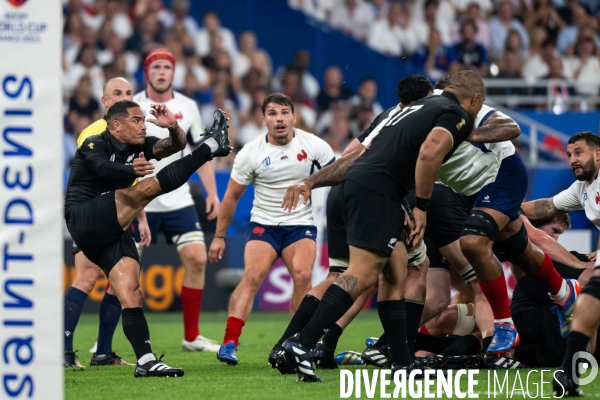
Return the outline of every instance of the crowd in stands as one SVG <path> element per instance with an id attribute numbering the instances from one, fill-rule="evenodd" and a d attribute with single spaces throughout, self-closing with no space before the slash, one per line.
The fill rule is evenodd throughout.
<path id="1" fill-rule="evenodd" d="M 64 0 L 63 81 L 67 165 L 76 148 L 75 141 L 82 129 L 101 116 L 104 110 L 100 101 L 104 82 L 113 77 L 124 76 L 137 92 L 144 88 L 143 59 L 152 48 L 166 47 L 174 54 L 176 62 L 173 88 L 198 102 L 203 124 L 211 124 L 214 108 L 226 110 L 231 119 L 230 134 L 237 150 L 264 132 L 260 105 L 267 94 L 278 91 L 290 96 L 295 104 L 298 128 L 313 132 L 326 140 L 338 153 L 383 110 L 377 99 L 377 82 L 366 76 L 355 91 L 345 85 L 342 69 L 331 65 L 318 77 L 310 73 L 311 54 L 300 48 L 287 65 L 274 68 L 268 52 L 262 49 L 253 31 L 244 31 L 236 37 L 231 30 L 223 26 L 217 13 L 209 12 L 197 19 L 189 14 L 191 0 L 171 0 L 169 9 L 159 0 Z M 288 5 L 332 26 L 390 57 L 405 57 L 411 61 L 417 73 L 423 73 L 434 81 L 443 75 L 465 68 L 474 69 L 484 77 L 523 78 L 529 82 L 552 78 L 565 80 L 550 88 L 555 96 L 566 97 L 576 95 L 597 96 L 600 83 L 598 20 L 600 0 L 410 0 L 288 0 Z M 546 94 L 548 89 L 516 88 L 514 94 Z M 235 154 L 219 162 L 217 168 L 229 168 Z"/>

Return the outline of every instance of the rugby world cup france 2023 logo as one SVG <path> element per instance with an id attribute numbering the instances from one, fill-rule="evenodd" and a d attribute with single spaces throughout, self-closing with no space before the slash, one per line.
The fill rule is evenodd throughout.
<path id="1" fill-rule="evenodd" d="M 27 2 L 27 0 L 7 0 L 10 4 L 16 7 L 20 7 L 21 6 Z"/>

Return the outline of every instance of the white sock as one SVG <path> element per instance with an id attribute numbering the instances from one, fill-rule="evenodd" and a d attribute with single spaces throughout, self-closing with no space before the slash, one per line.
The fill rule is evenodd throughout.
<path id="1" fill-rule="evenodd" d="M 512 325 L 513 325 L 513 321 L 512 318 L 506 318 L 502 319 L 494 319 L 494 323 L 496 324 L 500 324 L 509 323 Z"/>
<path id="2" fill-rule="evenodd" d="M 219 146 L 215 139 L 211 137 L 208 138 L 208 139 L 204 141 L 204 144 L 207 144 L 210 148 L 213 153 L 217 150 L 218 150 Z"/>
<path id="3" fill-rule="evenodd" d="M 567 298 L 570 293 L 570 290 L 568 285 L 565 279 L 563 279 L 560 290 L 559 290 L 557 294 L 553 295 L 552 296 L 553 299 L 562 306 L 566 301 Z"/>
<path id="4" fill-rule="evenodd" d="M 141 365 L 145 364 L 150 361 L 156 360 L 155 356 L 151 353 L 147 353 L 138 360 L 138 364 Z"/>

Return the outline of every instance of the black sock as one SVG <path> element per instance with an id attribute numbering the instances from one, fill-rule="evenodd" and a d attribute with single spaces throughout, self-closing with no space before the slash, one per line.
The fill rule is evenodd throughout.
<path id="1" fill-rule="evenodd" d="M 405 302 L 403 298 L 401 300 L 383 301 L 378 301 L 378 311 L 381 322 L 385 331 L 388 335 L 388 339 L 390 343 L 392 362 L 404 367 L 413 361 L 413 357 L 409 350 L 406 335 L 406 323 Z"/>
<path id="2" fill-rule="evenodd" d="M 574 377 L 573 364 L 572 360 L 574 356 L 577 352 L 581 352 L 586 351 L 586 347 L 590 340 L 590 338 L 583 334 L 578 332 L 571 331 L 567 340 L 566 348 L 561 368 L 569 377 Z"/>
<path id="3" fill-rule="evenodd" d="M 72 287 L 66 292 L 64 303 L 64 333 L 65 337 L 64 348 L 65 351 L 73 351 L 73 335 L 79 320 L 84 303 L 87 297 L 86 293 L 76 288 Z"/>
<path id="4" fill-rule="evenodd" d="M 318 341 L 324 333 L 326 329 L 330 328 L 334 324 L 349 310 L 354 303 L 354 301 L 348 292 L 347 292 L 338 285 L 332 284 L 324 294 L 318 307 L 313 317 L 300 332 L 300 343 L 304 346 L 313 349 Z"/>
<path id="5" fill-rule="evenodd" d="M 475 336 L 471 334 L 464 336 L 457 340 L 448 347 L 439 354 L 445 356 L 450 356 L 469 355 L 478 354 L 481 350 L 481 345 L 478 338 Z"/>
<path id="6" fill-rule="evenodd" d="M 135 308 L 126 308 L 122 310 L 122 324 L 125 335 L 133 347 L 136 357 L 138 360 L 143 356 L 152 352 L 148 325 L 144 315 L 144 310 L 140 307 Z"/>
<path id="7" fill-rule="evenodd" d="M 97 354 L 103 355 L 112 354 L 112 342 L 113 336 L 121 315 L 121 304 L 116 296 L 105 293 L 100 306 L 100 314 L 99 312 L 100 320 L 98 339 Z"/>
<path id="8" fill-rule="evenodd" d="M 320 303 L 320 300 L 310 294 L 306 294 L 300 304 L 296 312 L 290 321 L 283 335 L 277 343 L 279 345 L 287 339 L 300 331 L 308 323 L 315 313 Z"/>
<path id="9" fill-rule="evenodd" d="M 389 341 L 388 340 L 387 335 L 384 331 L 380 336 L 376 344 L 372 346 L 375 348 L 381 348 L 386 346 L 389 345 Z"/>
<path id="10" fill-rule="evenodd" d="M 483 344 L 482 350 L 481 350 L 482 352 L 486 351 L 490 344 L 491 344 L 493 337 L 494 336 L 488 336 L 482 340 Z"/>
<path id="11" fill-rule="evenodd" d="M 415 352 L 415 346 L 416 338 L 418 331 L 420 327 L 420 322 L 422 315 L 424 307 L 423 303 L 411 300 L 405 300 L 406 320 L 406 334 L 409 350 L 413 355 Z"/>
<path id="12" fill-rule="evenodd" d="M 210 147 L 203 143 L 201 146 L 186 156 L 178 160 L 171 163 L 159 171 L 156 175 L 158 181 L 163 192 L 166 193 L 170 192 L 180 187 L 187 182 L 192 175 L 206 162 L 212 160 Z"/>
<path id="13" fill-rule="evenodd" d="M 336 322 L 327 332 L 323 337 L 322 341 L 325 346 L 326 347 L 331 350 L 335 350 L 337 346 L 338 341 L 340 337 L 343 332 L 343 328 L 341 328 Z"/>
<path id="14" fill-rule="evenodd" d="M 418 332 L 415 347 L 416 350 L 422 350 L 438 354 L 444 350 L 460 338 L 455 336 L 441 337 L 434 336 L 425 334 Z"/>

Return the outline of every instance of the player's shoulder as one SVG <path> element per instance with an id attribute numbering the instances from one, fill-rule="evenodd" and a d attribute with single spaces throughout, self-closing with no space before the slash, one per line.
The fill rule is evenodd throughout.
<path id="1" fill-rule="evenodd" d="M 107 140 L 105 133 L 107 131 L 102 131 L 104 132 L 97 133 L 89 136 L 82 140 L 81 144 L 80 144 L 79 148 L 85 150 L 97 148 L 101 147 L 105 147 Z"/>
<path id="2" fill-rule="evenodd" d="M 473 124 L 477 127 L 481 126 L 486 120 L 490 118 L 490 116 L 494 114 L 494 113 L 498 111 L 494 108 L 484 104 L 478 114 Z"/>
<path id="3" fill-rule="evenodd" d="M 178 105 L 192 108 L 197 108 L 196 101 L 186 96 L 179 92 L 175 91 L 173 91 L 173 101 L 175 101 Z"/>
<path id="4" fill-rule="evenodd" d="M 79 148 L 87 139 L 97 135 L 101 135 L 107 128 L 107 121 L 103 118 L 94 122 L 84 129 L 80 134 L 78 138 L 77 144 Z"/>
<path id="5" fill-rule="evenodd" d="M 316 135 L 314 134 L 300 129 L 294 128 L 294 135 L 301 141 L 313 146 L 325 146 L 330 147 L 328 143 Z"/>
<path id="6" fill-rule="evenodd" d="M 141 105 L 146 103 L 149 102 L 149 98 L 148 98 L 145 90 L 142 90 L 133 96 L 133 101 Z"/>

